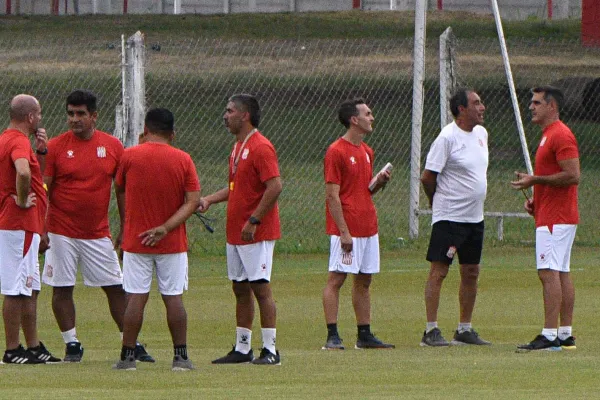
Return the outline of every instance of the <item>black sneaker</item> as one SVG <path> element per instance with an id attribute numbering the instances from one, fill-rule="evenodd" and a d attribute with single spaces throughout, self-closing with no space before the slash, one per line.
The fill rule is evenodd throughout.
<path id="1" fill-rule="evenodd" d="M 569 337 L 563 340 L 559 339 L 559 342 L 562 349 L 569 350 L 574 350 L 576 349 L 575 338 L 574 336 L 569 336 Z"/>
<path id="2" fill-rule="evenodd" d="M 359 337 L 356 342 L 355 349 L 392 349 L 396 346 L 392 344 L 385 343 L 380 340 L 373 334 L 369 333 L 366 337 L 362 338 Z"/>
<path id="3" fill-rule="evenodd" d="M 2 364 L 44 364 L 45 362 L 39 359 L 33 354 L 28 350 L 24 349 L 20 343 L 19 347 L 13 350 L 9 351 L 5 351 L 2 361 Z"/>
<path id="4" fill-rule="evenodd" d="M 252 349 L 248 354 L 244 354 L 235 350 L 235 345 L 233 348 L 226 356 L 213 360 L 211 364 L 231 364 L 248 363 L 252 362 L 254 358 Z"/>
<path id="5" fill-rule="evenodd" d="M 428 332 L 424 332 L 420 345 L 420 346 L 425 347 L 438 347 L 449 346 L 449 344 L 443 336 L 439 328 L 435 328 Z"/>
<path id="6" fill-rule="evenodd" d="M 261 351 L 259 358 L 253 360 L 251 363 L 257 365 L 281 365 L 280 356 L 279 351 L 276 350 L 276 354 L 271 353 L 268 349 L 264 348 Z"/>
<path id="7" fill-rule="evenodd" d="M 65 353 L 64 362 L 81 362 L 82 356 L 83 358 L 84 349 L 80 342 L 70 342 L 66 344 L 66 348 Z"/>
<path id="8" fill-rule="evenodd" d="M 470 330 L 459 333 L 457 329 L 455 332 L 453 340 L 449 343 L 452 345 L 491 345 L 491 342 L 482 339 L 475 330 L 471 329 Z"/>
<path id="9" fill-rule="evenodd" d="M 136 361 L 134 357 L 130 356 L 129 357 L 125 357 L 125 359 L 124 360 L 120 360 L 115 364 L 112 367 L 112 369 L 121 370 L 136 370 Z"/>
<path id="10" fill-rule="evenodd" d="M 333 335 L 328 337 L 326 343 L 322 348 L 322 350 L 344 350 L 343 340 L 338 336 L 340 335 Z"/>
<path id="11" fill-rule="evenodd" d="M 60 363 L 63 361 L 59 358 L 55 357 L 49 352 L 40 340 L 38 348 L 36 349 L 31 348 L 27 350 L 39 360 L 47 364 L 53 364 Z"/>
<path id="12" fill-rule="evenodd" d="M 137 343 L 134 350 L 134 353 L 136 361 L 154 363 L 155 359 L 147 352 L 143 344 Z"/>
<path id="13" fill-rule="evenodd" d="M 520 345 L 517 346 L 517 352 L 521 352 L 538 351 L 540 350 L 545 351 L 561 351 L 561 346 L 558 338 L 551 341 L 543 335 L 538 335 L 534 340 L 526 344 Z"/>

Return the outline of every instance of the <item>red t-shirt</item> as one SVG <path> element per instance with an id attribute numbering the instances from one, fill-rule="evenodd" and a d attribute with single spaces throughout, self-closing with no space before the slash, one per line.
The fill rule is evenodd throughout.
<path id="1" fill-rule="evenodd" d="M 265 192 L 266 188 L 265 182 L 273 178 L 280 176 L 275 148 L 268 139 L 263 136 L 260 132 L 256 131 L 248 140 L 242 148 L 242 142 L 235 142 L 229 161 L 229 192 L 227 208 L 227 243 L 234 245 L 242 245 L 264 241 L 276 240 L 281 237 L 279 214 L 277 203 L 265 214 L 257 228 L 252 242 L 242 241 L 241 232 L 243 227 L 257 207 Z M 234 175 L 234 159 L 240 154 L 236 172 Z"/>
<path id="2" fill-rule="evenodd" d="M 364 143 L 357 146 L 344 139 L 340 138 L 330 145 L 325 155 L 324 168 L 325 182 L 340 185 L 340 190 L 339 194 L 344 218 L 352 237 L 369 237 L 377 234 L 378 230 L 376 210 L 368 186 L 373 174 L 374 151 Z M 329 206 L 326 202 L 326 234 L 340 236 L 340 231 L 330 213 Z"/>
<path id="3" fill-rule="evenodd" d="M 200 185 L 194 162 L 188 154 L 167 144 L 149 142 L 126 149 L 121 160 L 115 180 L 116 184 L 125 188 L 125 223 L 123 236 L 122 249 L 131 253 L 154 254 L 169 254 L 185 252 L 188 248 L 185 223 L 183 223 L 171 231 L 154 247 L 142 245 L 138 235 L 150 229 L 164 224 L 185 202 L 185 193 L 200 191 Z"/>
<path id="4" fill-rule="evenodd" d="M 377 234 L 377 215 L 369 187 L 369 182 L 373 175 L 373 150 L 363 142 L 357 146 L 342 138 L 340 138 L 330 145 L 325 154 L 325 183 L 333 183 L 340 186 L 340 200 L 342 204 L 342 211 L 351 236 L 356 237 L 368 237 Z M 326 231 L 328 235 L 340 235 L 340 231 L 329 211 L 329 205 L 326 201 L 325 205 L 326 225 Z"/>
<path id="5" fill-rule="evenodd" d="M 557 187 L 548 185 L 538 184 L 534 186 L 534 214 L 536 227 L 543 226 L 551 226 L 555 224 L 579 224 L 577 184 L 564 187 Z M 564 160 L 579 158 L 577 141 L 569 128 L 560 121 L 556 121 L 544 129 L 542 138 L 536 153 L 534 175 L 539 176 L 553 175 L 562 171 L 558 162 Z"/>
<path id="6" fill-rule="evenodd" d="M 110 236 L 108 214 L 112 182 L 124 150 L 121 141 L 107 133 L 96 130 L 89 140 L 81 140 L 71 130 L 49 140 L 44 175 L 52 178 L 49 195 L 50 201 L 46 231 L 77 239 L 96 239 Z"/>
<path id="7" fill-rule="evenodd" d="M 0 136 L 0 230 L 21 230 L 41 234 L 44 230 L 44 222 L 47 206 L 47 196 L 44 189 L 40 167 L 29 140 L 23 133 L 15 129 L 7 129 Z M 28 159 L 31 173 L 31 187 L 30 192 L 36 193 L 36 206 L 24 210 L 18 206 L 12 196 L 17 194 L 16 189 L 16 172 L 14 161 L 21 158 Z"/>

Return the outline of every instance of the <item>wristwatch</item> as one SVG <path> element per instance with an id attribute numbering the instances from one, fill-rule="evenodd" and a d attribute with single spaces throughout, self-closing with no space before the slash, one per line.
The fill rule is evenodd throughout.
<path id="1" fill-rule="evenodd" d="M 250 224 L 254 225 L 258 225 L 262 222 L 260 220 L 253 216 L 251 216 L 248 221 L 249 221 Z"/>
<path id="2" fill-rule="evenodd" d="M 48 148 L 44 149 L 43 151 L 37 150 L 36 149 L 36 154 L 41 155 L 46 155 L 48 152 Z"/>

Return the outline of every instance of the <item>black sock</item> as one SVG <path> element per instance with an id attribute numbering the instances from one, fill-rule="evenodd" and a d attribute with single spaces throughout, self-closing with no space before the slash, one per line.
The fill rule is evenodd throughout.
<path id="1" fill-rule="evenodd" d="M 335 336 L 339 336 L 337 328 L 337 323 L 333 323 L 331 324 L 327 324 L 328 337 Z"/>
<path id="2" fill-rule="evenodd" d="M 135 357 L 135 348 L 133 347 L 122 346 L 121 355 L 121 360 L 124 360 L 131 357 Z"/>
<path id="3" fill-rule="evenodd" d="M 182 345 L 174 346 L 174 355 L 176 356 L 178 355 L 185 360 L 189 359 L 188 358 L 187 353 L 187 345 L 186 344 Z"/>
<path id="4" fill-rule="evenodd" d="M 41 348 L 40 344 L 37 345 L 39 346 L 33 347 L 29 347 L 28 350 L 31 351 L 36 352 L 40 350 Z"/>
<path id="5" fill-rule="evenodd" d="M 370 330 L 370 324 L 365 324 L 367 325 L 359 325 L 357 326 L 358 330 L 358 337 L 362 339 L 365 338 L 370 335 L 371 331 Z"/>

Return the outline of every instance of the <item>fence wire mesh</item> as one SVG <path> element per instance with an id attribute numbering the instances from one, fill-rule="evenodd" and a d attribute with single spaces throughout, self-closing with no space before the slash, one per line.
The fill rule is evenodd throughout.
<path id="1" fill-rule="evenodd" d="M 277 148 L 284 186 L 280 201 L 283 236 L 277 251 L 324 251 L 329 247 L 324 231 L 324 206 L 323 157 L 327 146 L 345 132 L 337 120 L 337 107 L 345 98 L 358 96 L 366 98 L 374 112 L 376 128 L 366 142 L 375 149 L 375 170 L 390 162 L 395 166 L 392 181 L 385 191 L 374 196 L 379 216 L 382 249 L 399 248 L 408 234 L 408 215 L 411 130 L 413 38 L 398 40 L 300 40 L 270 41 L 179 40 L 146 44 L 146 107 L 167 107 L 175 113 L 177 134 L 175 145 L 190 153 L 196 162 L 204 195 L 227 186 L 227 160 L 234 138 L 224 127 L 222 117 L 227 98 L 234 93 L 244 92 L 256 95 L 261 103 L 263 114 L 260 128 Z M 98 128 L 109 132 L 114 129 L 115 106 L 121 102 L 120 38 L 116 37 L 113 43 L 86 41 L 0 42 L 0 60 L 4 73 L 0 79 L 0 100 L 6 105 L 15 94 L 26 92 L 39 98 L 43 108 L 44 124 L 52 137 L 66 130 L 65 97 L 74 88 L 87 88 L 97 93 L 100 99 Z M 528 122 L 527 104 L 530 86 L 549 83 L 561 84 L 568 96 L 564 119 L 575 132 L 580 144 L 582 172 L 580 195 L 582 220 L 577 239 L 579 244 L 597 244 L 599 205 L 594 201 L 600 158 L 596 133 L 599 121 L 600 67 L 598 50 L 583 49 L 578 42 L 517 41 L 507 43 L 532 158 L 540 131 Z M 522 194 L 511 190 L 508 184 L 515 169 L 524 170 L 524 164 L 497 40 L 458 39 L 456 50 L 457 82 L 476 88 L 486 104 L 486 126 L 490 134 L 489 192 L 485 210 L 515 212 L 522 211 Z M 431 143 L 440 130 L 438 40 L 430 38 L 426 44 L 426 76 L 423 96 L 425 100 L 421 167 Z M 198 220 L 188 222 L 191 250 L 221 254 L 224 248 L 225 205 L 214 205 L 207 215 L 216 218 L 214 235 L 208 234 Z M 533 221 L 507 218 L 504 222 L 504 235 L 509 244 L 533 239 Z M 430 218 L 422 215 L 420 237 L 428 238 Z M 488 225 L 488 240 L 495 240 L 495 227 L 492 219 Z M 116 212 L 113 205 L 111 211 L 114 229 Z M 421 208 L 428 203 L 422 194 Z M 0 115 L 6 126 L 8 115 Z"/>

